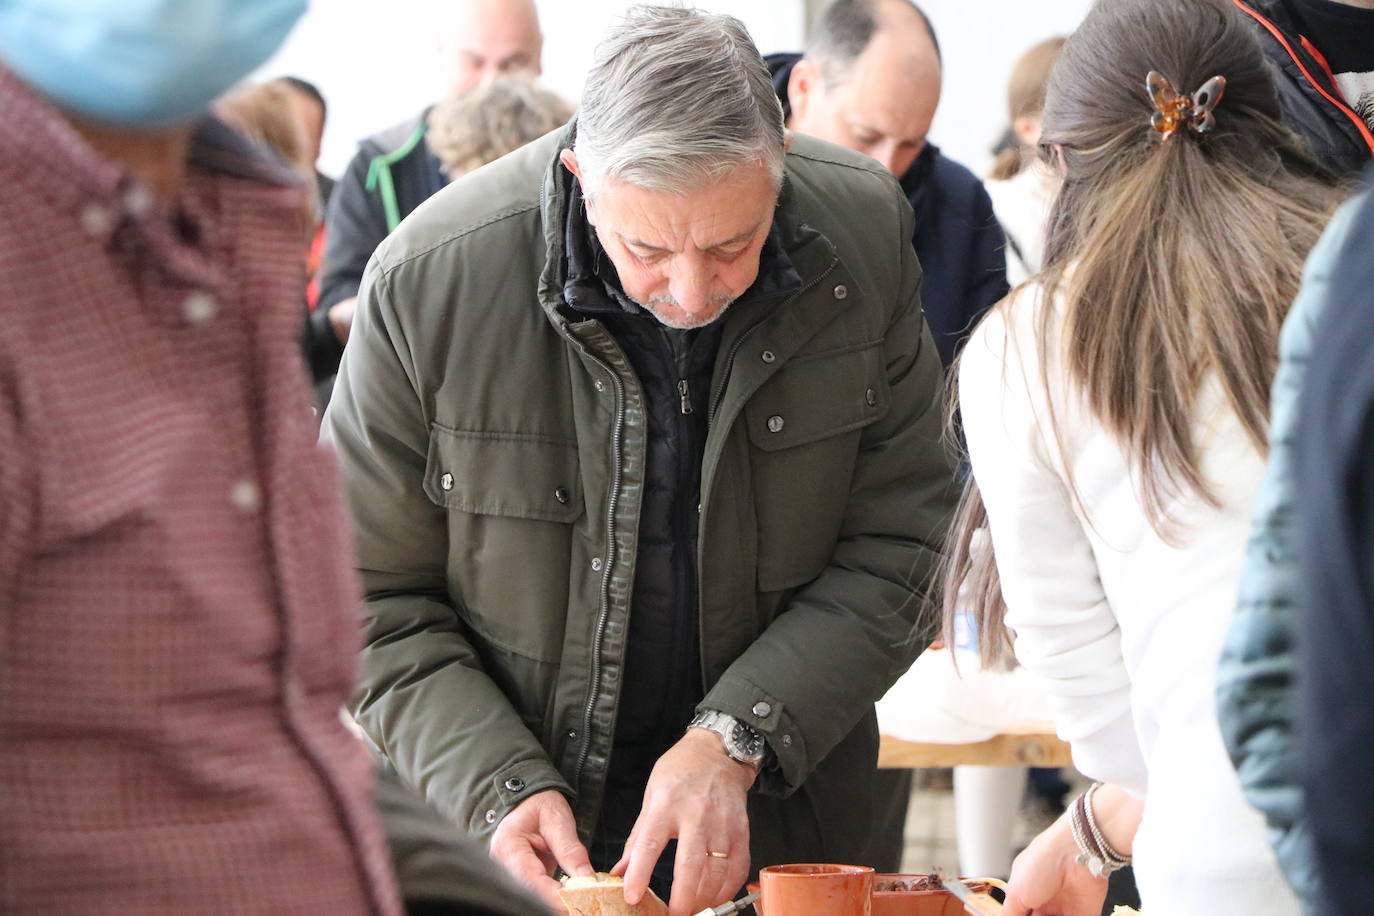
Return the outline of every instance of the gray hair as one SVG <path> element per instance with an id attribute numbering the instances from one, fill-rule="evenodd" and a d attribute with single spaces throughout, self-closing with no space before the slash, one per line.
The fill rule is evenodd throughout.
<path id="1" fill-rule="evenodd" d="M 427 142 L 446 173 L 453 179 L 476 169 L 563 125 L 573 114 L 572 106 L 525 74 L 497 75 L 465 93 L 453 94 L 435 106 L 429 114 Z"/>
<path id="2" fill-rule="evenodd" d="M 574 148 L 588 195 L 607 177 L 648 189 L 680 194 L 693 188 L 716 183 L 741 164 L 764 164 L 777 185 L 781 184 L 785 137 L 782 111 L 767 67 L 743 24 L 735 17 L 690 9 L 641 5 L 629 9 L 622 25 L 599 44 L 585 85 Z"/>

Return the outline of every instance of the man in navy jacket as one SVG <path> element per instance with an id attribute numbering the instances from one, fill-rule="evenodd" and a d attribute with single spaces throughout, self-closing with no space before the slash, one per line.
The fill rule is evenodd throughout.
<path id="1" fill-rule="evenodd" d="M 926 139 L 941 91 L 941 56 L 934 33 L 922 11 L 907 0 L 836 0 L 821 15 L 804 55 L 776 54 L 767 58 L 790 128 L 864 153 L 878 160 L 898 178 L 917 216 L 913 242 L 924 272 L 922 297 L 926 319 L 944 363 L 948 365 L 979 316 L 1007 293 L 1003 236 L 985 188 L 969 170 L 946 157 Z"/>

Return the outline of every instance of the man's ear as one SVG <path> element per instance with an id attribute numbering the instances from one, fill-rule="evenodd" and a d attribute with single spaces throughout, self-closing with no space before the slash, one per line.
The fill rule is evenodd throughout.
<path id="1" fill-rule="evenodd" d="M 788 79 L 787 96 L 791 109 L 789 124 L 798 123 L 806 118 L 820 90 L 820 73 L 813 61 L 807 57 L 803 57 L 794 64 Z"/>
<path id="2" fill-rule="evenodd" d="M 581 182 L 583 179 L 576 154 L 574 150 L 570 148 L 565 148 L 560 153 L 559 157 L 562 164 L 566 168 Z"/>
<path id="3" fill-rule="evenodd" d="M 596 225 L 595 201 L 589 192 L 576 155 L 572 148 L 562 149 L 559 156 L 561 164 L 573 174 L 582 186 L 582 196 L 584 211 L 592 227 Z"/>

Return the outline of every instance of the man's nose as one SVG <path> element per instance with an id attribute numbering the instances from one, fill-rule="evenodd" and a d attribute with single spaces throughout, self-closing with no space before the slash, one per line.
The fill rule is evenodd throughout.
<path id="1" fill-rule="evenodd" d="M 680 309 L 692 315 L 698 315 L 708 311 L 711 303 L 711 273 L 703 266 L 688 266 L 677 272 L 670 282 L 670 292 Z"/>
<path id="2" fill-rule="evenodd" d="M 898 170 L 899 162 L 902 156 L 902 146 L 894 140 L 885 140 L 870 149 L 869 155 L 876 160 L 895 176 L 899 174 Z"/>

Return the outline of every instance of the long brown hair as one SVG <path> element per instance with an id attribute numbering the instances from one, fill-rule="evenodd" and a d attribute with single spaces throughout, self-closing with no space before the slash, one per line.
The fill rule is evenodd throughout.
<path id="1" fill-rule="evenodd" d="M 1062 364 L 1070 387 L 1121 445 L 1135 475 L 1145 516 L 1162 537 L 1171 537 L 1167 507 L 1174 498 L 1189 494 L 1217 504 L 1203 475 L 1192 426 L 1200 388 L 1214 378 L 1256 449 L 1265 450 L 1269 390 L 1276 362 L 1279 329 L 1298 288 L 1305 258 L 1344 192 L 1336 177 L 1309 154 L 1303 142 L 1282 125 L 1273 82 L 1253 31 L 1228 0 L 1099 0 L 1066 43 L 1050 79 L 1041 148 L 1065 178 L 1050 217 L 1041 296 L 1019 298 L 1017 306 L 1038 307 L 1035 323 L 1041 365 Z M 951 544 L 945 596 L 947 621 L 957 608 L 974 613 L 985 662 L 996 660 L 1008 645 L 992 550 L 978 549 L 976 530 L 986 523 L 980 496 L 970 483 Z M 1148 124 L 1154 108 L 1144 83 L 1150 70 L 1161 72 L 1182 93 L 1191 93 L 1216 74 L 1227 78 L 1214 129 L 1204 135 L 1185 128 L 1163 142 Z M 1051 409 L 1049 424 L 1057 428 L 1050 382 L 1043 378 Z"/>

